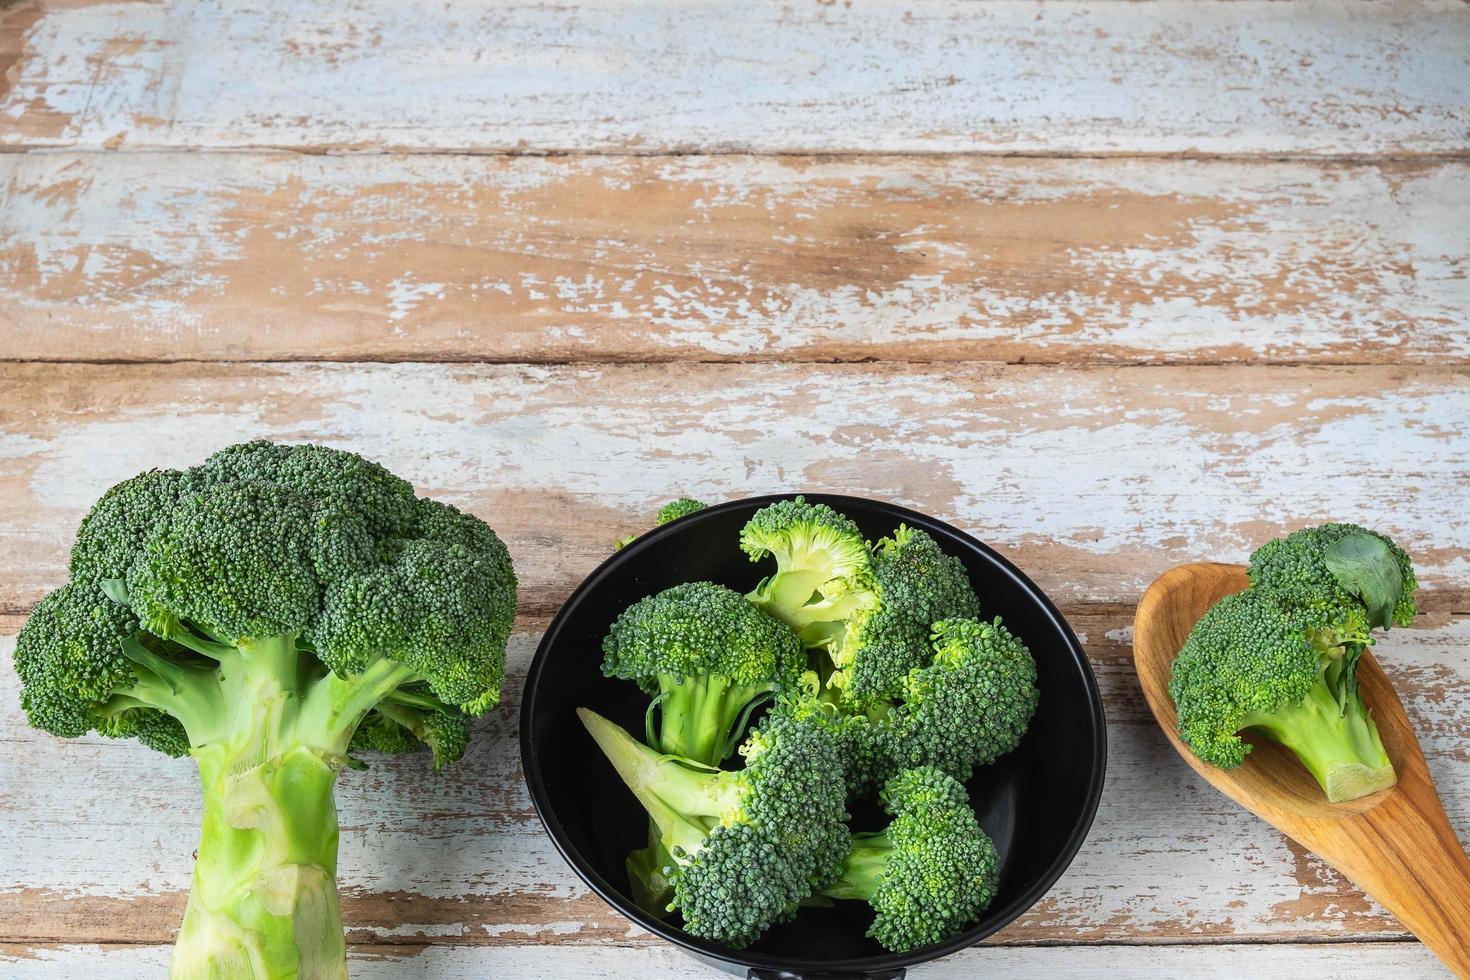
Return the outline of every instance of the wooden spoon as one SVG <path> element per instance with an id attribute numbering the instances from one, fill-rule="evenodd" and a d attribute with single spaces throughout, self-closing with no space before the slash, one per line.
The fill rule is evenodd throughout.
<path id="1" fill-rule="evenodd" d="M 1224 771 L 1196 758 L 1178 736 L 1175 707 L 1167 691 L 1173 662 L 1196 621 L 1218 600 L 1247 586 L 1243 566 L 1199 563 L 1175 567 L 1151 584 L 1136 610 L 1133 641 L 1136 672 L 1154 716 L 1177 751 L 1213 786 L 1322 858 L 1388 909 L 1459 976 L 1470 979 L 1470 861 L 1451 827 L 1402 703 L 1370 651 L 1363 654 L 1358 669 L 1359 685 L 1398 776 L 1397 786 L 1348 803 L 1329 804 L 1322 789 L 1289 749 L 1265 739 L 1252 739 L 1255 747 L 1241 767 Z"/>

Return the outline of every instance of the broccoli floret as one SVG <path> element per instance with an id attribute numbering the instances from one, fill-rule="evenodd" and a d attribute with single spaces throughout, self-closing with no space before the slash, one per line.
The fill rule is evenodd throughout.
<path id="1" fill-rule="evenodd" d="M 763 507 L 752 516 L 741 532 L 740 545 L 753 562 L 774 556 L 778 570 L 762 580 L 749 596 L 750 600 L 800 633 L 805 640 L 812 629 L 824 636 L 829 630 L 827 625 L 847 618 L 872 599 L 868 581 L 873 561 L 866 541 L 856 523 L 825 505 L 810 503 L 800 496 Z"/>
<path id="2" fill-rule="evenodd" d="M 697 500 L 685 497 L 670 502 L 662 506 L 657 510 L 655 520 L 655 527 L 659 527 L 704 509 L 708 506 Z M 638 538 L 636 534 L 622 537 L 615 542 L 613 547 L 614 551 L 620 550 Z"/>
<path id="3" fill-rule="evenodd" d="M 1269 542 L 1251 554 L 1248 575 L 1251 583 L 1276 590 L 1303 593 L 1303 597 L 1325 594 L 1332 606 L 1340 607 L 1356 602 L 1365 606 L 1371 628 L 1390 629 L 1393 625 L 1408 626 L 1414 621 L 1417 581 L 1408 555 L 1387 537 L 1350 523 L 1330 523 L 1301 530 Z"/>
<path id="4" fill-rule="evenodd" d="M 957 558 L 944 553 L 928 533 L 901 525 L 891 537 L 880 540 L 872 549 L 872 571 L 865 584 L 869 594 L 845 621 L 806 629 L 804 639 L 827 650 L 833 669 L 825 679 L 825 686 L 835 689 L 840 699 L 857 709 L 899 696 L 908 673 L 929 659 L 932 624 L 948 619 L 979 616 L 979 603 L 963 565 Z"/>
<path id="5" fill-rule="evenodd" d="M 654 698 L 647 711 L 646 742 L 660 752 L 715 766 L 729 756 L 744 737 L 750 717 L 774 691 L 789 689 L 798 682 L 806 663 L 805 652 L 792 631 L 729 589 L 706 581 L 678 585 L 636 602 L 620 615 L 603 641 L 605 675 L 635 681 Z M 661 870 L 670 863 L 656 827 L 651 827 L 648 846 L 629 855 L 627 867 L 638 905 L 657 915 L 668 905 L 670 883 Z"/>
<path id="6" fill-rule="evenodd" d="M 220 976 L 247 962 L 271 976 L 343 976 L 346 962 L 335 881 L 338 832 L 332 793 L 337 774 L 357 751 L 431 748 L 436 769 L 460 757 L 469 738 L 469 719 L 497 702 L 517 584 L 506 549 L 485 523 L 442 504 L 416 498 L 410 485 L 355 454 L 317 447 L 254 442 L 226 449 L 189 471 L 149 471 L 108 490 L 81 524 L 71 559 L 71 581 L 40 602 L 18 638 L 15 663 L 30 724 L 66 738 L 96 731 L 196 759 L 204 790 L 203 825 L 194 882 L 171 968 L 174 977 Z"/>
<path id="7" fill-rule="evenodd" d="M 988 623 L 968 618 L 945 620 L 934 624 L 928 662 L 909 671 L 903 682 L 899 700 L 870 710 L 847 728 L 848 739 L 861 763 L 850 770 L 854 791 L 880 784 L 898 770 L 929 765 L 966 782 L 976 766 L 987 765 L 1016 748 L 1027 730 L 1039 700 L 1035 662 L 1025 645 L 996 619 Z"/>
<path id="8" fill-rule="evenodd" d="M 1259 584 L 1220 600 L 1197 622 L 1173 666 L 1169 691 L 1177 709 L 1180 736 L 1197 757 L 1227 770 L 1239 766 L 1252 747 L 1239 736 L 1242 731 L 1255 731 L 1290 748 L 1319 782 L 1331 803 L 1351 800 L 1395 785 L 1396 777 L 1377 730 L 1353 680 L 1357 657 L 1370 641 L 1368 609 L 1342 592 L 1321 591 L 1299 582 L 1281 591 Z"/>
<path id="9" fill-rule="evenodd" d="M 727 758 L 744 735 L 744 727 L 737 724 L 757 698 L 796 683 L 806 664 L 803 648 L 790 628 L 760 611 L 740 594 L 709 581 L 680 584 L 636 602 L 617 618 L 603 642 L 605 675 L 635 681 L 655 699 L 650 706 L 649 744 L 659 751 L 714 765 Z"/>
<path id="10" fill-rule="evenodd" d="M 670 909 L 681 912 L 687 932 L 740 948 L 757 938 L 768 926 L 793 914 L 799 902 L 836 878 L 850 846 L 840 752 L 837 742 L 824 726 L 770 715 L 741 748 L 746 767 L 728 772 L 657 752 L 585 707 L 577 711 L 581 720 L 655 824 L 674 864 L 665 870 L 674 887 Z"/>
<path id="11" fill-rule="evenodd" d="M 900 771 L 887 781 L 881 795 L 885 810 L 893 819 L 881 833 L 854 834 L 854 846 L 844 863 L 841 878 L 821 891 L 829 898 L 868 901 L 876 916 L 867 934 L 889 949 L 901 952 L 945 941 L 979 918 L 995 896 L 999 880 L 998 854 L 971 809 L 964 785 L 933 766 Z"/>

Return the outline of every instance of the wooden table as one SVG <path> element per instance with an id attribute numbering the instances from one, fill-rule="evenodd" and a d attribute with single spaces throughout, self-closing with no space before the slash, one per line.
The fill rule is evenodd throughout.
<path id="1" fill-rule="evenodd" d="M 1424 616 L 1378 648 L 1407 701 L 1461 837 L 1470 833 L 1470 9 L 1462 3 L 1069 2 L 928 0 L 392 3 L 387 0 L 11 3 L 0 23 L 0 615 L 0 973 L 10 977 L 161 976 L 184 903 L 197 824 L 193 766 L 103 738 L 64 743 L 22 727 L 9 660 L 15 631 L 36 599 L 63 580 L 71 529 L 102 489 L 142 468 L 192 464 L 220 444 L 255 437 L 322 441 L 364 452 L 500 529 L 525 583 L 506 696 L 453 778 L 435 778 L 417 758 L 380 761 L 341 780 L 343 899 L 356 977 L 685 977 L 698 969 L 612 912 L 577 882 L 540 831 L 520 782 L 514 743 L 519 681 L 544 623 L 572 587 L 665 499 L 822 488 L 889 498 L 957 523 L 1005 552 L 1056 598 L 1087 644 L 1107 698 L 1112 752 L 1106 793 L 1090 840 L 1052 894 L 995 939 L 916 976 L 1432 976 L 1440 969 L 1394 920 L 1320 863 L 1210 790 L 1174 756 L 1144 710 L 1128 660 L 1132 604 L 1153 575 L 1187 559 L 1240 560 L 1261 540 L 1312 520 L 1355 519 L 1393 533 L 1418 560 Z"/>

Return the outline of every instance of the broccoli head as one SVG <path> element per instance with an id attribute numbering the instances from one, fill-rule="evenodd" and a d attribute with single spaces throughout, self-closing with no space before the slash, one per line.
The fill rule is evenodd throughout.
<path id="1" fill-rule="evenodd" d="M 933 766 L 900 771 L 887 781 L 880 796 L 891 821 L 882 832 L 857 834 L 838 881 L 822 890 L 827 897 L 868 901 L 875 914 L 868 934 L 890 950 L 902 952 L 942 942 L 978 919 L 995 896 L 999 881 L 999 862 L 995 846 L 978 822 L 963 784 Z"/>
<path id="2" fill-rule="evenodd" d="M 1351 523 L 1331 523 L 1305 528 L 1265 544 L 1251 555 L 1248 573 L 1250 582 L 1276 591 L 1298 593 L 1298 602 L 1323 601 L 1338 609 L 1358 602 L 1366 609 L 1370 626 L 1387 630 L 1394 625 L 1409 626 L 1414 621 L 1417 582 L 1409 556 L 1389 538 Z"/>
<path id="3" fill-rule="evenodd" d="M 900 700 L 869 711 L 849 733 L 850 740 L 868 745 L 859 755 L 864 765 L 853 770 L 858 788 L 869 782 L 879 785 L 897 770 L 930 765 L 960 780 L 968 781 L 976 766 L 987 765 L 1016 748 L 1026 732 L 1039 701 L 1035 663 L 1027 647 L 997 620 L 987 622 L 971 619 L 949 619 L 934 624 L 929 662 L 910 670 L 904 678 Z"/>
<path id="4" fill-rule="evenodd" d="M 94 730 L 197 760 L 204 788 L 204 823 L 191 896 L 173 961 L 175 977 L 223 976 L 241 962 L 258 964 L 270 976 L 337 976 L 346 971 L 335 884 L 337 828 L 332 792 L 337 773 L 359 751 L 429 747 L 438 768 L 460 758 L 469 737 L 469 719 L 497 703 L 517 591 L 508 551 L 488 525 L 447 505 L 416 497 L 409 484 L 355 454 L 315 446 L 253 442 L 225 449 L 191 470 L 145 472 L 106 492 L 79 527 L 70 562 L 71 581 L 40 602 L 18 639 L 15 662 L 31 724 L 66 738 Z"/>
<path id="5" fill-rule="evenodd" d="M 811 628 L 825 633 L 825 624 L 841 621 L 871 599 L 867 580 L 873 564 L 867 543 L 856 523 L 823 504 L 809 503 L 801 496 L 763 507 L 753 515 L 741 531 L 740 546 L 753 562 L 772 555 L 778 569 L 763 579 L 749 597 L 755 604 L 800 632 L 805 640 Z"/>
<path id="6" fill-rule="evenodd" d="M 872 549 L 872 569 L 866 583 L 869 595 L 843 622 L 828 624 L 828 629 L 808 628 L 805 636 L 809 643 L 824 647 L 834 667 L 824 681 L 845 702 L 857 709 L 899 697 L 908 673 L 929 659 L 932 625 L 942 620 L 979 616 L 979 603 L 961 561 L 943 552 L 936 541 L 924 531 L 900 526 L 891 537 L 880 540 Z"/>
<path id="7" fill-rule="evenodd" d="M 1174 664 L 1169 690 L 1177 709 L 1180 736 L 1197 757 L 1225 769 L 1238 767 L 1252 748 L 1239 734 L 1250 730 L 1291 748 L 1334 803 L 1349 800 L 1395 785 L 1396 777 L 1377 730 L 1353 679 L 1357 658 L 1370 639 L 1368 609 L 1341 590 L 1323 590 L 1296 581 L 1280 592 L 1262 583 L 1220 600 L 1197 622 Z"/>
<path id="8" fill-rule="evenodd" d="M 806 664 L 805 652 L 791 629 L 752 606 L 741 594 L 707 581 L 677 585 L 639 601 L 621 614 L 605 638 L 603 672 L 609 676 L 636 681 L 653 699 L 647 711 L 646 743 L 663 752 L 713 766 L 727 758 L 744 737 L 751 716 L 776 690 L 788 690 L 799 681 Z M 668 905 L 670 883 L 662 869 L 670 862 L 656 827 L 651 826 L 649 845 L 629 855 L 628 871 L 638 905 L 658 915 Z"/>
<path id="9" fill-rule="evenodd" d="M 800 902 L 836 878 L 850 846 L 840 747 L 826 727 L 778 715 L 769 716 L 741 747 L 745 768 L 729 772 L 658 752 L 585 707 L 577 712 L 582 722 L 657 827 L 673 865 L 663 870 L 674 888 L 670 910 L 680 911 L 687 932 L 738 947 L 749 944 L 773 923 L 791 917 Z"/>
<path id="10" fill-rule="evenodd" d="M 657 509 L 655 520 L 655 527 L 659 527 L 704 509 L 708 506 L 697 500 L 685 497 L 670 502 Z M 620 550 L 636 539 L 639 535 L 628 535 L 614 542 L 614 551 Z"/>
<path id="11" fill-rule="evenodd" d="M 743 736 L 744 727 L 737 724 L 758 698 L 796 683 L 806 665 L 804 650 L 793 632 L 782 623 L 766 615 L 733 590 L 707 581 L 676 585 L 639 601 L 621 613 L 603 642 L 603 671 L 608 676 L 637 681 L 655 699 L 650 707 L 649 744 L 663 752 L 714 765 L 730 755 Z M 655 710 L 660 718 L 657 728 L 652 724 Z"/>

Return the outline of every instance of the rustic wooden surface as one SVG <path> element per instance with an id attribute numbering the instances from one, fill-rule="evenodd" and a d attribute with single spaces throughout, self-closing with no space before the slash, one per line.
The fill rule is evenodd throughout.
<path id="1" fill-rule="evenodd" d="M 526 583 L 505 698 L 453 778 L 434 778 L 415 760 L 388 760 L 342 779 L 344 909 L 357 977 L 689 977 L 693 965 L 617 916 L 579 884 L 540 832 L 519 779 L 513 736 L 520 680 L 544 623 L 571 588 L 664 499 L 820 488 L 886 497 L 956 522 L 1010 555 L 1056 598 L 1085 641 L 1107 698 L 1112 759 L 1094 832 L 1066 876 L 1036 908 L 992 940 L 916 976 L 1443 975 L 1393 918 L 1305 852 L 1210 788 L 1173 754 L 1144 706 L 1129 662 L 1133 603 L 1158 571 L 1186 560 L 1240 561 L 1257 541 L 1311 520 L 1354 519 L 1389 530 L 1415 554 L 1425 587 L 1420 624 L 1388 635 L 1376 653 L 1402 694 L 1457 834 L 1470 840 L 1470 115 L 1470 7 L 1457 2 L 843 0 L 835 3 L 290 1 L 285 3 L 26 1 L 0 6 L 0 855 L 0 975 L 28 978 L 161 975 L 189 882 L 196 788 L 190 767 L 105 738 L 60 742 L 23 726 L 8 660 L 24 613 L 60 578 L 72 528 L 101 489 L 149 465 L 185 465 L 238 438 L 316 439 L 370 453 L 429 492 L 476 511 L 503 532 Z"/>

